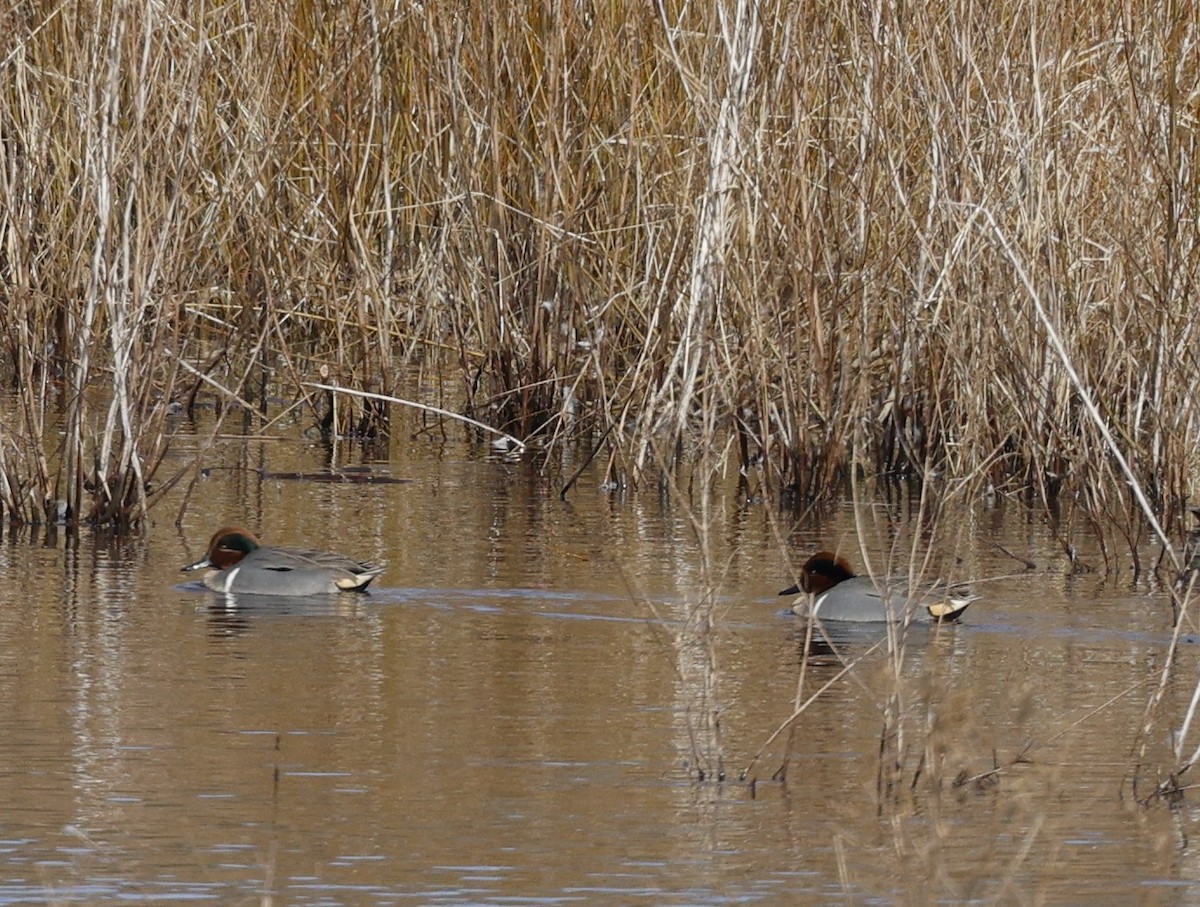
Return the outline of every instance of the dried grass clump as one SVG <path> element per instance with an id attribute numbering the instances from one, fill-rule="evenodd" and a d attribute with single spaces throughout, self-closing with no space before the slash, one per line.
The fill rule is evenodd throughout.
<path id="1" fill-rule="evenodd" d="M 48 519 L 64 500 L 74 516 L 126 524 L 139 520 L 169 433 L 154 404 L 185 398 L 216 347 L 228 349 L 219 397 L 230 402 L 247 376 L 260 398 L 266 374 L 303 400 L 301 355 L 332 361 L 341 385 L 390 395 L 409 360 L 458 372 L 468 415 L 527 441 L 603 434 L 616 480 L 636 481 L 694 450 L 733 446 L 747 469 L 761 465 L 767 491 L 811 500 L 831 492 L 855 461 L 898 474 L 940 472 L 1052 499 L 1068 493 L 1131 539 L 1140 531 L 1120 468 L 1065 367 L 1070 362 L 1157 507 L 1185 499 L 1193 482 L 1198 412 L 1191 386 L 1197 347 L 1191 301 L 1198 271 L 1195 87 L 1200 82 L 1194 23 L 1161 4 L 1074 3 L 1051 10 L 1018 0 L 993 5 L 985 18 L 969 3 L 875 7 L 849 3 L 575 4 L 530 7 L 250 1 L 242 4 L 12 4 L 0 17 L 0 314 L 20 416 L 0 436 L 0 498 L 10 519 Z"/>

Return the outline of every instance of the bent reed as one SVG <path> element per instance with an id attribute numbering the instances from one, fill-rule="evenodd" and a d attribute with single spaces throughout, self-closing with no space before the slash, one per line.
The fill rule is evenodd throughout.
<path id="1" fill-rule="evenodd" d="M 1066 494 L 1135 535 L 1136 507 L 1109 443 L 1088 416 L 1066 365 L 1074 369 L 1158 509 L 1186 500 L 1196 467 L 1197 217 L 1196 33 L 1162 4 L 1000 2 L 982 18 L 971 2 L 868 6 L 843 2 L 480 5 L 285 2 L 120 4 L 28 2 L 0 14 L 0 323 L 9 356 L 0 369 L 12 394 L 0 432 L 0 502 L 9 521 L 80 520 L 129 527 L 183 474 L 159 475 L 170 436 L 168 414 L 203 392 L 261 408 L 268 372 L 295 399 L 308 401 L 306 357 L 332 363 L 340 386 L 390 395 L 411 362 L 458 377 L 469 416 L 550 449 L 573 437 L 602 437 L 615 480 L 633 482 L 692 452 L 730 445 L 771 494 L 807 501 L 841 489 L 851 467 L 967 480 L 1052 500 Z"/>

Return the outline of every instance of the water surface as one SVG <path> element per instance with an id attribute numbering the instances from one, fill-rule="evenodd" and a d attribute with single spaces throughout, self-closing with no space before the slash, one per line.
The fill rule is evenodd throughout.
<path id="1" fill-rule="evenodd" d="M 837 637 L 837 652 L 859 662 L 804 711 L 791 742 L 786 782 L 772 779 L 788 751 L 787 733 L 765 749 L 746 782 L 738 776 L 792 710 L 805 649 L 804 629 L 773 594 L 793 580 L 790 566 L 819 545 L 857 545 L 850 504 L 803 522 L 745 499 L 735 482 L 721 488 L 704 555 L 681 499 L 653 491 L 611 493 L 590 469 L 563 503 L 558 484 L 581 460 L 543 474 L 537 462 L 506 462 L 474 442 L 403 436 L 370 469 L 404 483 L 317 482 L 276 476 L 325 470 L 331 450 L 298 431 L 286 440 L 222 444 L 177 530 L 169 502 L 134 539 L 6 530 L 0 549 L 0 867 L 0 904 L 153 902 L 317 904 L 699 904 L 1200 902 L 1193 795 L 1175 810 L 1134 805 L 1127 785 L 1136 735 L 1169 643 L 1170 607 L 1163 589 L 1126 571 L 1073 574 L 1040 516 L 1006 501 L 969 506 L 956 542 L 958 578 L 995 576 L 959 627 L 911 630 L 896 685 L 887 655 L 869 634 Z M 300 601 L 228 601 L 200 589 L 177 569 L 200 556 L 213 528 L 242 522 L 271 542 L 325 546 L 389 564 L 371 595 Z M 1167 765 L 1166 737 L 1186 707 L 1197 672 L 1195 643 L 1183 645 L 1146 752 L 1147 778 Z M 689 616 L 715 580 L 713 648 L 685 639 Z M 843 663 L 825 648 L 807 660 L 802 699 L 838 674 Z M 872 518 L 870 546 L 886 560 L 887 519 Z M 698 715 L 719 706 L 719 737 L 704 733 Z M 898 767 L 890 790 L 880 782 L 881 749 Z M 1034 559 L 1038 569 L 1023 572 L 994 543 Z M 352 447 L 343 461 L 364 465 Z"/>

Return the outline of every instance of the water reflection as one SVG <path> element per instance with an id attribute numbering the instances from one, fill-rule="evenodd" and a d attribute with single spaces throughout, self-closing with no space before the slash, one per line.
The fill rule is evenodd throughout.
<path id="1" fill-rule="evenodd" d="M 211 637 L 221 639 L 244 634 L 259 626 L 264 621 L 303 618 L 352 619 L 365 615 L 365 603 L 355 601 L 356 595 L 326 595 L 291 598 L 285 596 L 215 593 L 206 591 L 201 594 L 207 614 Z"/>

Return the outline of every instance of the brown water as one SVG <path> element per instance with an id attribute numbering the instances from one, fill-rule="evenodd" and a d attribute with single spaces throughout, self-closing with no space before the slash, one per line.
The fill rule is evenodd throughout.
<path id="1" fill-rule="evenodd" d="M 911 632 L 902 671 L 903 790 L 893 798 L 877 792 L 880 735 L 891 683 L 877 652 L 829 689 L 801 716 L 786 784 L 771 780 L 784 754 L 784 737 L 767 748 L 750 785 L 735 779 L 792 708 L 803 647 L 802 629 L 773 594 L 792 579 L 787 565 L 820 543 L 853 545 L 855 526 L 850 506 L 800 526 L 765 506 L 745 504 L 731 481 L 716 504 L 708 555 L 721 575 L 714 651 L 725 783 L 697 780 L 689 717 L 703 707 L 702 647 L 674 645 L 683 618 L 706 587 L 700 549 L 681 502 L 654 492 L 604 493 L 590 470 L 564 504 L 535 464 L 498 461 L 482 446 L 424 438 L 399 440 L 373 469 L 407 484 L 320 483 L 217 468 L 201 485 L 178 532 L 166 504 L 142 537 L 120 541 L 6 531 L 0 550 L 0 903 L 409 904 L 1200 903 L 1195 794 L 1178 809 L 1136 807 L 1121 784 L 1168 637 L 1169 608 L 1164 591 L 1126 576 L 1070 575 L 1042 520 L 1013 503 L 969 508 L 957 543 L 963 577 L 1015 572 L 993 541 L 1037 560 L 1039 571 L 987 584 L 960 627 Z M 194 587 L 177 569 L 200 555 L 213 528 L 243 522 L 272 542 L 330 547 L 389 564 L 373 593 L 330 600 L 228 603 Z M 224 444 L 212 464 L 280 472 L 319 472 L 330 452 L 298 434 L 293 440 Z M 1197 677 L 1195 645 L 1185 644 L 1148 751 L 1153 775 Z M 809 664 L 805 695 L 838 673 L 837 659 L 825 654 Z M 952 779 L 1010 761 L 1029 743 L 1028 761 L 959 788 Z M 860 634 L 840 641 L 849 657 L 863 654 L 873 640 Z M 920 762 L 930 721 L 938 764 Z M 699 740 L 701 762 L 716 765 L 712 740 Z"/>

